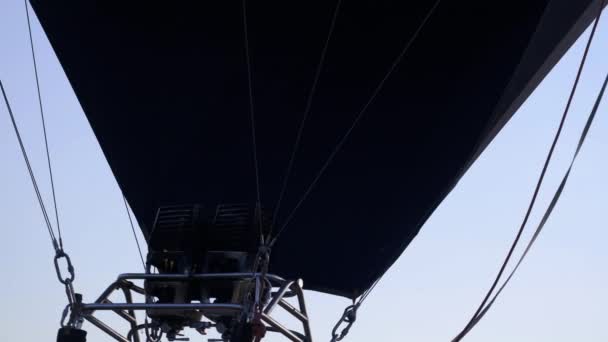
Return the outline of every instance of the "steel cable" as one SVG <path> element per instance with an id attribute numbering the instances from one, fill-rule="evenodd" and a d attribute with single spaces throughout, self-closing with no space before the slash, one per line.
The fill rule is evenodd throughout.
<path id="1" fill-rule="evenodd" d="M 144 271 L 145 273 L 146 269 L 146 265 L 140 245 L 136 232 L 132 218 L 129 207 L 128 203 L 124 195 L 122 195 L 124 204 L 127 214 L 132 232 L 136 243 L 139 254 Z"/>
<path id="2" fill-rule="evenodd" d="M 59 244 L 62 249 L 63 247 L 63 242 L 58 210 L 55 187 L 48 141 L 46 126 L 40 86 L 37 63 L 32 33 L 31 22 L 29 12 L 28 0 L 24 0 L 27 22 L 31 52 L 35 77 L 39 109 L 41 117 L 46 155 L 53 201 Z"/>
<path id="3" fill-rule="evenodd" d="M 306 121 L 311 110 L 313 101 L 317 86 L 324 64 L 328 48 L 335 26 L 340 9 L 342 0 L 338 0 L 334 10 L 333 15 L 326 39 L 320 57 L 315 73 L 312 85 L 306 101 L 306 104 L 302 119 L 299 126 L 296 138 L 284 177 L 282 186 L 277 203 L 274 209 L 273 219 L 269 236 L 270 238 L 278 216 L 282 201 L 287 189 L 288 183 L 290 177 L 297 152 L 299 147 Z"/>
<path id="4" fill-rule="evenodd" d="M 372 94 L 355 118 L 351 125 L 332 151 L 324 164 L 316 175 L 312 182 L 302 196 L 288 216 L 283 224 L 269 245 L 274 245 L 280 235 L 290 223 L 299 208 L 307 198 L 310 193 L 342 147 L 369 107 L 383 88 L 386 82 L 395 70 L 426 24 L 442 0 L 437 0 L 429 10 L 413 34 L 408 40 L 403 48 L 372 93 Z"/>
<path id="5" fill-rule="evenodd" d="M 0 79 L 0 88 L 11 120 L 14 131 L 18 140 L 18 143 L 28 171 L 37 199 L 45 221 L 54 250 L 57 252 L 61 251 L 60 246 L 55 235 L 45 206 L 34 174 L 19 130 L 2 81 Z"/>
<path id="6" fill-rule="evenodd" d="M 256 214 L 258 214 L 260 242 L 262 246 L 264 244 L 263 223 L 262 225 L 263 215 L 261 205 L 261 195 L 259 175 L 259 167 L 257 150 L 255 117 L 253 96 L 252 73 L 248 30 L 247 9 L 247 0 L 242 0 L 242 12 L 244 36 L 245 54 L 247 71 L 248 91 L 249 108 L 251 125 L 252 143 L 256 190 L 256 195 L 257 199 L 256 208 Z"/>

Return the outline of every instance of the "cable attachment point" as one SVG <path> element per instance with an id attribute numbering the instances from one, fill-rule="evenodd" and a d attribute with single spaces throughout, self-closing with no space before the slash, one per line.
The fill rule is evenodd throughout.
<path id="1" fill-rule="evenodd" d="M 57 276 L 59 280 L 62 284 L 66 285 L 73 283 L 75 277 L 75 273 L 73 265 L 70 258 L 68 254 L 63 251 L 62 249 L 58 249 L 55 256 L 54 261 L 55 268 Z M 59 260 L 65 257 L 67 265 L 67 269 L 69 273 L 69 277 L 63 277 L 59 265 Z"/>
<path id="2" fill-rule="evenodd" d="M 74 292 L 73 282 L 75 278 L 75 271 L 69 255 L 61 249 L 57 249 L 54 261 L 55 268 L 58 279 L 65 287 L 65 292 L 68 299 L 68 303 L 63 311 L 61 321 L 61 328 L 72 328 L 77 330 L 81 327 L 84 320 L 82 312 L 82 295 Z M 64 278 L 59 265 L 59 259 L 65 258 L 69 275 Z M 66 325 L 65 322 L 69 312 L 69 319 Z"/>
<path id="3" fill-rule="evenodd" d="M 349 332 L 357 317 L 357 311 L 359 307 L 359 303 L 348 306 L 345 310 L 341 318 L 338 322 L 337 322 L 332 331 L 332 338 L 331 342 L 341 341 Z M 340 333 L 337 332 L 342 324 L 346 324 L 346 326 L 342 329 Z"/>
<path id="4" fill-rule="evenodd" d="M 61 328 L 67 328 L 80 329 L 84 321 L 82 310 L 82 295 L 77 293 L 73 295 L 72 302 L 68 303 L 62 313 L 60 324 Z M 69 314 L 69 320 L 68 317 L 68 312 Z M 68 318 L 67 323 L 65 322 Z"/>
<path id="5" fill-rule="evenodd" d="M 250 323 L 255 324 L 258 320 L 261 324 L 261 316 L 264 305 L 266 304 L 270 297 L 270 293 L 272 286 L 267 278 L 270 259 L 271 249 L 267 244 L 261 244 L 258 248 L 257 254 L 256 254 L 253 266 L 253 271 L 255 275 L 251 290 L 252 294 L 251 300 L 248 305 L 248 309 L 243 312 L 247 312 L 246 320 Z"/>
<path id="6" fill-rule="evenodd" d="M 259 271 L 264 274 L 267 273 L 269 262 L 270 261 L 271 247 L 268 245 L 264 244 L 259 246 L 258 251 L 256 257 L 256 264 L 255 271 Z"/>
<path id="7" fill-rule="evenodd" d="M 265 282 L 269 267 L 271 251 L 271 246 L 265 244 L 261 244 L 258 248 L 253 267 L 253 272 L 261 274 L 261 280 Z"/>
<path id="8" fill-rule="evenodd" d="M 69 305 L 74 306 L 78 301 L 80 295 L 75 293 L 73 286 L 73 282 L 75 278 L 75 273 L 73 265 L 70 258 L 68 254 L 61 249 L 57 249 L 54 261 L 55 268 L 58 279 L 65 287 L 66 295 L 68 299 Z M 59 259 L 65 258 L 67 265 L 67 269 L 70 276 L 64 277 L 62 274 L 59 264 Z M 74 310 L 74 307 L 71 309 Z"/>

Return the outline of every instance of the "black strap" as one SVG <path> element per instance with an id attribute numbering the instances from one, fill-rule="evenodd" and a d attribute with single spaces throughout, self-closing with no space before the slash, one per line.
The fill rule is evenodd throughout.
<path id="1" fill-rule="evenodd" d="M 603 8 L 606 0 L 602 0 L 598 9 L 598 12 L 581 59 L 576 76 L 573 84 L 556 133 L 544 163 L 541 173 L 537 182 L 531 199 L 519 229 L 513 242 L 490 288 L 487 292 L 481 303 L 465 327 L 452 341 L 457 342 L 461 340 L 474 322 L 487 305 L 499 283 L 512 257 L 516 247 L 518 245 L 524 230 L 527 225 L 529 218 L 534 207 L 550 162 L 563 128 L 577 89 L 597 27 L 599 23 Z"/>
<path id="2" fill-rule="evenodd" d="M 464 337 L 485 315 L 492 306 L 497 298 L 506 287 L 536 241 L 549 218 L 562 194 L 572 169 L 590 129 L 598 110 L 600 104 L 608 84 L 608 74 L 607 74 L 601 89 L 597 97 L 594 105 L 579 139 L 577 147 L 569 166 L 558 187 L 554 194 L 552 199 L 527 246 L 512 271 L 496 293 L 483 309 L 471 322 L 453 341 L 457 341 Z"/>

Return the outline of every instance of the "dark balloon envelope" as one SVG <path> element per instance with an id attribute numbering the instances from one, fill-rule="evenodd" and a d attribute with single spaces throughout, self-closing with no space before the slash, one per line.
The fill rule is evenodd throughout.
<path id="1" fill-rule="evenodd" d="M 389 268 L 416 235 L 420 227 L 510 117 L 592 20 L 600 1 L 583 0 L 443 1 L 290 223 L 273 250 L 270 271 L 281 276 L 304 278 L 306 288 L 353 298 L 361 294 Z M 256 198 L 241 1 L 158 2 L 104 1 L 30 1 L 69 79 L 118 182 L 146 235 L 159 205 L 201 203 L 212 206 L 222 203 L 256 203 Z M 318 86 L 278 222 L 283 222 L 371 95 L 434 1 L 343 1 Z M 275 206 L 332 16 L 335 1 L 270 1 L 249 1 L 248 13 L 256 128 L 262 204 L 267 207 Z"/>

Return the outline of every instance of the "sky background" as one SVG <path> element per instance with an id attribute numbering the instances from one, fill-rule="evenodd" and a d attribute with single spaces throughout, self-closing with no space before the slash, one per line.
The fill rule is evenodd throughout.
<path id="1" fill-rule="evenodd" d="M 563 110 L 587 37 L 588 31 L 576 43 L 519 110 L 426 223 L 419 234 L 385 276 L 362 308 L 347 341 L 448 341 L 459 332 L 480 302 L 491 283 L 519 226 Z M 608 341 L 608 176 L 608 98 L 604 100 L 561 200 L 532 251 L 509 286 L 486 317 L 464 341 Z M 76 289 L 90 302 L 120 273 L 141 271 L 141 266 L 119 189 L 79 104 L 39 24 L 34 17 L 33 29 L 65 245 L 76 268 Z M 0 103 L 0 280 L 0 341 L 43 341 L 54 340 L 61 312 L 67 301 L 52 267 L 53 251 L 5 106 Z M 23 2 L 19 0 L 0 0 L 0 76 L 6 88 L 47 207 L 52 203 Z M 585 121 L 608 68 L 608 17 L 600 25 L 571 111 L 531 222 L 536 224 L 566 169 Z M 349 300 L 308 291 L 308 304 L 315 341 L 329 341 L 331 329 Z M 110 341 L 108 337 L 86 323 L 91 342 Z M 100 315 L 112 322 L 120 322 L 111 315 Z M 281 341 L 285 339 L 272 337 L 266 341 Z"/>

